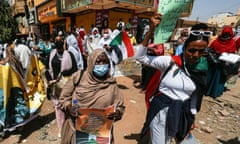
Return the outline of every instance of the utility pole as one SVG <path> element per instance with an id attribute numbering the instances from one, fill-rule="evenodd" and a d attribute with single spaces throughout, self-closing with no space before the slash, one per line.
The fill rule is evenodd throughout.
<path id="1" fill-rule="evenodd" d="M 28 29 L 28 33 L 29 37 L 28 35 L 29 39 L 31 37 L 31 33 L 29 21 L 30 16 L 29 11 L 28 5 L 27 4 L 27 0 L 24 0 L 24 4 L 25 16 L 27 21 Z"/>
<path id="2" fill-rule="evenodd" d="M 199 17 L 197 17 L 196 20 L 197 23 L 199 23 Z"/>

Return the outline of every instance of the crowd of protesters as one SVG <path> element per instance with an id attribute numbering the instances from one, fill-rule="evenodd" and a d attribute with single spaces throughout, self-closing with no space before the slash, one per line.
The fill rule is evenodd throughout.
<path id="1" fill-rule="evenodd" d="M 130 20 L 126 25 L 120 17 L 115 29 L 109 28 L 107 19 L 105 19 L 101 30 L 93 25 L 88 33 L 83 26 L 73 28 L 68 32 L 60 31 L 56 32 L 48 39 L 44 39 L 40 37 L 33 36 L 26 39 L 21 38 L 9 43 L 0 46 L 0 65 L 12 65 L 24 79 L 27 70 L 31 54 L 36 54 L 44 65 L 46 70 L 45 75 L 47 82 L 47 92 L 48 98 L 52 100 L 54 105 L 57 123 L 59 130 L 58 136 L 61 137 L 62 126 L 65 120 L 65 115 L 73 110 L 69 107 L 70 103 L 64 97 L 72 97 L 69 95 L 61 95 L 60 91 L 53 87 L 53 84 L 57 83 L 61 76 L 68 76 L 68 77 L 75 76 L 78 71 L 84 72 L 83 82 L 87 83 L 92 81 L 91 86 L 98 86 L 103 85 L 103 88 L 98 92 L 108 90 L 104 87 L 106 83 L 116 88 L 116 82 L 114 78 L 114 65 L 118 64 L 111 57 L 112 48 L 110 45 L 116 31 L 126 31 L 131 41 L 131 45 L 142 45 L 142 53 L 138 55 L 137 60 L 143 64 L 141 88 L 144 93 L 151 78 L 158 69 L 167 71 L 167 67 L 172 67 L 170 62 L 174 63 L 171 57 L 162 57 L 164 54 L 164 47 L 161 45 L 153 45 L 153 33 L 154 27 L 161 22 L 159 20 L 153 28 L 146 24 L 142 33 L 140 42 L 136 42 L 136 30 L 131 27 Z M 206 70 L 206 67 L 198 67 L 193 64 L 198 63 L 208 60 L 203 57 L 208 54 L 207 47 L 213 50 L 215 55 L 220 55 L 224 52 L 239 54 L 240 42 L 240 30 L 234 34 L 230 26 L 224 27 L 222 33 L 217 36 L 212 40 L 209 39 L 212 34 L 206 24 L 198 24 L 189 31 L 183 31 L 179 40 L 179 46 L 174 54 L 179 56 L 183 62 L 188 62 L 184 66 L 175 64 L 174 66 L 180 71 L 174 71 L 174 76 L 179 74 L 179 78 L 184 77 L 183 85 L 189 85 L 190 89 L 186 91 L 168 87 L 169 83 L 165 79 L 163 84 L 159 85 L 159 94 L 168 101 L 179 102 L 178 100 L 172 100 L 172 98 L 179 98 L 179 100 L 187 100 L 186 103 L 179 103 L 189 106 L 191 101 L 190 97 L 194 94 L 195 90 L 199 90 L 200 85 L 205 88 L 203 93 L 198 92 L 201 98 L 205 94 L 214 98 L 221 96 L 229 78 L 226 74 L 223 78 L 222 63 L 208 63 L 213 66 Z M 151 119 L 147 119 L 144 129 L 144 134 L 146 133 L 146 129 L 150 129 L 152 143 L 157 143 L 161 140 L 164 144 L 168 141 L 167 136 L 169 136 L 165 128 L 156 126 L 159 120 L 156 115 L 163 116 L 167 119 L 167 111 L 172 110 L 172 105 L 167 105 L 167 107 L 162 107 Z M 102 108 L 114 104 L 114 101 L 118 101 L 119 112 L 111 114 L 109 117 L 116 117 L 121 120 L 124 110 L 124 103 L 121 94 L 115 89 L 116 94 L 108 96 L 112 98 L 96 106 Z M 188 109 L 187 113 L 196 114 L 201 104 L 201 100 L 195 102 L 194 112 L 190 112 L 193 109 Z M 150 63 L 155 59 L 162 59 L 168 62 L 169 65 L 164 64 Z M 90 99 L 86 107 L 95 108 L 95 105 L 90 103 L 93 101 L 99 101 Z M 205 77 L 198 78 L 193 77 L 201 72 L 204 71 Z M 181 142 L 186 135 L 186 131 L 178 138 Z M 187 128 L 187 133 L 193 123 L 193 118 Z M 83 89 L 87 90 L 86 86 L 79 85 L 79 89 Z M 164 133 L 161 138 L 161 133 L 155 131 L 156 128 Z M 176 137 L 176 131 L 175 130 L 170 136 Z M 198 41 L 202 41 L 203 45 L 198 46 Z M 79 98 L 80 103 L 84 103 L 84 99 Z M 177 127 L 177 122 L 170 123 Z M 200 68 L 202 68 L 198 71 L 191 71 Z M 183 97 L 178 97 L 178 93 L 183 96 Z M 89 56 L 95 59 L 89 60 Z M 176 90 L 176 96 L 172 93 Z M 194 49 L 197 45 L 199 49 Z M 96 68 L 101 65 L 101 69 Z M 168 125 L 165 122 L 163 126 Z M 75 91 L 72 89 L 71 94 Z M 103 96 L 99 93 L 99 97 Z M 117 96 L 116 100 L 113 96 Z M 197 82 L 200 78 L 202 80 Z M 194 48 L 189 46 L 195 46 Z M 152 108 L 155 108 L 153 104 Z"/>
<path id="2" fill-rule="evenodd" d="M 126 31 L 132 41 L 132 44 L 136 45 L 136 40 L 133 34 L 133 28 L 132 30 L 128 24 L 128 28 L 125 28 L 123 21 L 116 25 L 116 29 L 113 30 L 108 27 L 108 21 L 105 21 L 102 29 L 100 30 L 96 27 L 92 27 L 89 34 L 82 26 L 72 28 L 70 32 L 59 31 L 48 38 L 39 36 L 32 35 L 26 39 L 23 37 L 16 39 L 12 42 L 6 43 L 1 49 L 1 53 L 0 65 L 9 65 L 17 71 L 24 80 L 30 62 L 30 58 L 32 54 L 37 56 L 44 66 L 43 79 L 47 81 L 45 83 L 47 98 L 53 102 L 58 130 L 59 130 L 58 137 L 61 137 L 62 130 L 62 126 L 66 118 L 66 111 L 63 110 L 59 98 L 61 94 L 61 89 L 58 89 L 57 85 L 61 77 L 69 77 L 73 74 L 79 71 L 82 72 L 87 70 L 89 74 L 92 80 L 91 85 L 94 85 L 93 89 L 99 88 L 99 96 L 102 97 L 102 91 L 106 91 L 110 90 L 113 92 L 107 97 L 102 99 L 94 105 L 90 104 L 86 107 L 93 108 L 104 108 L 111 105 L 115 105 L 115 103 L 121 107 L 117 112 L 113 113 L 108 116 L 109 119 L 120 120 L 124 110 L 124 105 L 121 93 L 117 90 L 115 77 L 114 79 L 114 66 L 111 56 L 111 50 L 110 43 L 113 38 L 113 31 Z M 102 62 L 107 64 L 106 70 L 102 76 Z M 89 56 L 93 53 L 94 60 L 89 60 Z M 79 99 L 80 103 L 85 103 L 80 97 Z M 96 56 L 95 51 L 101 51 Z M 106 89 L 106 82 L 109 85 Z M 88 64 L 87 62 L 91 62 L 93 64 Z M 105 59 L 101 59 L 104 55 Z M 85 80 L 87 85 L 87 81 Z"/>

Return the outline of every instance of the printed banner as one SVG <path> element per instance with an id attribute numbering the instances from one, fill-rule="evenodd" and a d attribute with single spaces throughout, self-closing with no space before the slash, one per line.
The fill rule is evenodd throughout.
<path id="1" fill-rule="evenodd" d="M 0 76 L 1 74 L 0 81 L 0 123 L 3 127 L 5 131 L 11 131 L 15 129 L 15 127 L 24 125 L 31 120 L 36 117 L 36 115 L 40 112 L 41 108 L 46 96 L 41 78 L 40 65 L 38 59 L 33 54 L 30 59 L 28 69 L 26 73 L 26 77 L 24 78 L 12 67 L 8 65 L 0 65 Z"/>
<path id="2" fill-rule="evenodd" d="M 154 1 L 152 0 L 117 0 L 120 2 L 125 2 L 129 3 L 143 6 L 148 7 L 152 7 L 154 3 Z"/>
<path id="3" fill-rule="evenodd" d="M 62 10 L 65 11 L 78 8 L 82 6 L 85 6 L 89 4 L 92 4 L 92 0 L 62 0 Z"/>
<path id="4" fill-rule="evenodd" d="M 106 116 L 107 115 L 110 113 L 114 112 L 114 105 L 111 106 L 105 109 L 78 109 L 78 111 L 80 114 L 78 118 L 76 120 L 76 144 L 90 144 L 88 143 L 95 144 L 110 144 L 111 136 L 111 131 L 113 123 L 113 121 L 108 119 Z"/>
<path id="5" fill-rule="evenodd" d="M 158 13 L 160 13 L 162 14 L 162 18 L 161 22 L 158 27 L 156 27 L 154 35 L 154 44 L 165 43 L 166 43 L 172 34 L 176 26 L 177 21 L 180 15 L 187 9 L 191 9 L 192 5 L 194 0 L 163 0 L 159 1 L 158 9 Z"/>

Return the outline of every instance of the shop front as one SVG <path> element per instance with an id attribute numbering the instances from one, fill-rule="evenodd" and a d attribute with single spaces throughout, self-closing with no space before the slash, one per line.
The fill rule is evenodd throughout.
<path id="1" fill-rule="evenodd" d="M 136 30 L 137 24 L 137 18 L 149 18 L 153 11 L 156 10 L 155 5 L 153 0 L 136 1 L 134 0 L 120 0 L 116 1 L 108 0 L 71 0 L 70 2 L 66 0 L 62 0 L 61 11 L 64 14 L 71 14 L 75 15 L 75 26 L 79 27 L 82 26 L 84 27 L 87 33 L 89 33 L 89 28 L 90 30 L 91 25 L 93 25 L 97 27 L 101 30 L 103 26 L 103 21 L 108 21 L 108 25 L 110 29 L 115 29 L 120 18 L 125 22 L 125 24 L 129 22 L 130 21 L 133 25 L 133 26 Z"/>
<path id="2" fill-rule="evenodd" d="M 129 13 L 129 11 L 124 9 L 120 9 L 112 8 L 114 9 L 104 10 L 91 10 L 83 12 L 76 14 L 75 19 L 75 25 L 78 27 L 83 26 L 88 34 L 90 31 L 91 25 L 97 26 L 100 31 L 102 30 L 104 21 L 107 21 L 108 25 L 108 27 L 112 29 L 113 30 L 115 29 L 119 20 L 119 18 L 123 18 L 122 19 L 126 24 L 130 18 L 133 19 L 134 15 L 134 13 L 133 12 Z"/>
<path id="3" fill-rule="evenodd" d="M 38 19 L 40 23 L 40 37 L 48 39 L 52 36 L 54 36 L 58 33 L 57 32 L 61 30 L 61 31 L 65 32 L 69 30 L 70 24 L 70 17 L 59 17 L 57 13 L 56 0 L 52 0 L 54 1 L 51 1 L 44 3 L 37 7 L 38 17 Z"/>

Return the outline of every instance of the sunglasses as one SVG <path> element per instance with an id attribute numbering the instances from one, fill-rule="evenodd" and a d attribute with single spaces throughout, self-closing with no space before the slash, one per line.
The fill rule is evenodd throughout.
<path id="1" fill-rule="evenodd" d="M 190 48 L 188 49 L 187 50 L 187 51 L 193 54 L 197 52 L 200 54 L 203 54 L 207 51 L 204 49 L 198 49 L 194 48 Z"/>
<path id="2" fill-rule="evenodd" d="M 189 32 L 191 33 L 191 34 L 195 36 L 203 35 L 204 36 L 209 37 L 213 34 L 212 33 L 211 31 L 199 31 L 193 30 Z"/>

